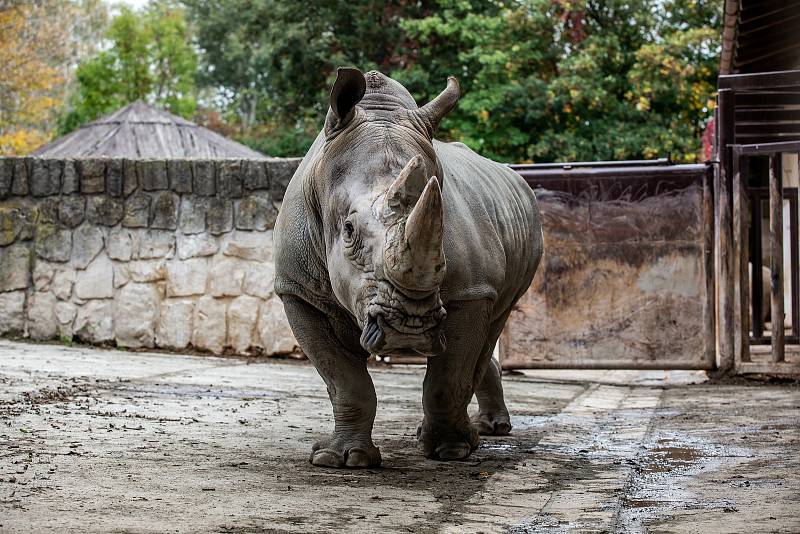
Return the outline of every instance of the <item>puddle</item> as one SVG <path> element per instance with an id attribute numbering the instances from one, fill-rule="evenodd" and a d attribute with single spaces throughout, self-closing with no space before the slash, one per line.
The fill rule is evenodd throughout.
<path id="1" fill-rule="evenodd" d="M 480 446 L 480 450 L 490 451 L 509 452 L 517 448 L 514 445 L 506 443 L 490 443 L 482 442 Z"/>
<path id="2" fill-rule="evenodd" d="M 685 468 L 690 466 L 695 463 L 704 456 L 700 450 L 692 448 L 676 446 L 660 446 L 649 450 L 645 465 L 642 467 L 641 472 L 646 473 L 659 473 L 668 472 L 678 468 Z"/>

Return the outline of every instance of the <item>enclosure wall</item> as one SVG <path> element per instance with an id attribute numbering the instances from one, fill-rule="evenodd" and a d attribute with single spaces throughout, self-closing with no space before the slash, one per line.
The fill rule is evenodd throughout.
<path id="1" fill-rule="evenodd" d="M 296 347 L 279 299 L 273 294 L 272 228 L 286 187 L 300 159 L 237 160 L 157 160 L 0 158 L 0 335 L 114 344 L 123 347 L 193 348 L 214 353 L 291 353 Z"/>

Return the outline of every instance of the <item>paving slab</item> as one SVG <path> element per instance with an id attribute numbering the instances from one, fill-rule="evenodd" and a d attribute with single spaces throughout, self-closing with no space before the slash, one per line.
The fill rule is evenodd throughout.
<path id="1" fill-rule="evenodd" d="M 222 358 L 20 343 L 2 340 L 0 344 L 0 532 L 626 532 L 800 532 L 800 388 L 793 385 L 710 384 L 697 374 L 653 373 L 638 374 L 514 373 L 504 381 L 514 429 L 511 436 L 485 439 L 467 462 L 445 463 L 423 459 L 416 449 L 415 430 L 420 419 L 423 367 L 399 366 L 372 368 L 379 401 L 374 437 L 385 461 L 379 470 L 338 470 L 315 468 L 308 463 L 311 444 L 333 428 L 325 386 L 312 367 L 303 362 Z"/>

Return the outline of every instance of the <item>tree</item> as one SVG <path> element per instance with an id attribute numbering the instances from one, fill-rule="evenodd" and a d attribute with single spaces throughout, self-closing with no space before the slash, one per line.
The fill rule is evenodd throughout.
<path id="1" fill-rule="evenodd" d="M 693 161 L 699 149 L 701 128 L 712 111 L 718 49 L 719 3 L 715 0 L 667 0 L 657 6 L 645 0 L 477 0 L 313 2 L 299 11 L 294 4 L 275 0 L 186 0 L 202 53 L 201 80 L 219 93 L 219 101 L 238 128 L 239 138 L 271 154 L 302 154 L 315 136 L 327 106 L 327 93 L 338 65 L 354 65 L 364 70 L 377 68 L 403 82 L 421 103 L 441 92 L 448 74 L 458 75 L 464 96 L 441 126 L 438 137 L 462 141 L 487 156 L 504 161 L 555 161 L 641 158 L 670 155 L 678 160 Z"/>
<path id="2" fill-rule="evenodd" d="M 105 18 L 105 8 L 100 0 L 39 0 L 32 2 L 13 1 L 0 3 L 0 154 L 25 154 L 49 140 L 54 133 L 58 111 L 62 103 L 74 63 L 91 50 L 95 28 L 102 28 Z"/>
<path id="3" fill-rule="evenodd" d="M 191 34 L 182 9 L 176 2 L 168 0 L 153 1 L 142 13 L 123 6 L 111 22 L 106 37 L 111 44 L 108 48 L 78 66 L 76 73 L 76 86 L 61 122 L 61 133 L 68 132 L 87 122 L 137 100 L 141 100 L 168 108 L 174 113 L 187 117 L 194 113 L 196 106 L 196 92 L 195 76 L 197 68 L 196 54 L 191 45 Z"/>

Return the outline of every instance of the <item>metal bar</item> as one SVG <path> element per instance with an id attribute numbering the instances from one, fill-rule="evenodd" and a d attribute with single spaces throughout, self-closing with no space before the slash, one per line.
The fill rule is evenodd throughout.
<path id="1" fill-rule="evenodd" d="M 618 360 L 578 361 L 565 359 L 561 361 L 537 361 L 526 364 L 517 363 L 513 360 L 501 360 L 501 366 L 502 370 L 525 369 L 590 369 L 601 370 L 606 369 L 610 370 L 621 369 L 652 370 L 712 370 L 714 366 L 700 360 L 689 362 L 685 360 L 658 360 L 654 361 L 634 360 Z"/>
<path id="2" fill-rule="evenodd" d="M 718 77 L 718 87 L 720 90 L 725 89 L 746 90 L 744 89 L 760 89 L 784 87 L 800 86 L 800 70 L 789 70 L 787 71 L 780 71 L 749 74 L 744 74 L 722 75 Z"/>
<path id="3" fill-rule="evenodd" d="M 785 360 L 783 279 L 783 212 L 782 177 L 777 168 L 778 157 L 771 155 L 769 163 L 770 213 L 771 286 L 772 362 L 781 362 Z"/>
<path id="4" fill-rule="evenodd" d="M 508 164 L 508 166 L 515 170 L 520 170 L 559 169 L 563 169 L 605 167 L 640 167 L 667 166 L 672 164 L 669 158 L 659 158 L 652 160 L 635 160 L 613 161 L 579 162 L 530 163 L 522 164 Z"/>
<path id="5" fill-rule="evenodd" d="M 788 141 L 784 142 L 767 143 L 745 144 L 738 145 L 738 149 L 741 155 L 766 155 L 781 152 L 800 152 L 800 141 Z"/>
<path id="6" fill-rule="evenodd" d="M 713 187 L 715 170 L 713 165 L 709 164 L 706 168 L 703 185 L 704 253 L 705 278 L 706 284 L 706 304 L 704 314 L 705 354 L 704 358 L 709 366 L 713 368 L 716 364 L 716 347 L 715 286 L 714 221 L 714 191 Z"/>
<path id="7" fill-rule="evenodd" d="M 771 345 L 771 337 L 762 336 L 757 338 L 750 338 L 750 345 Z M 784 337 L 786 344 L 794 344 L 792 345 L 800 344 L 800 336 L 795 336 L 792 335 Z"/>
<path id="8" fill-rule="evenodd" d="M 763 336 L 764 328 L 764 317 L 762 316 L 763 302 L 764 297 L 763 292 L 763 261 L 761 232 L 762 222 L 762 197 L 759 190 L 751 190 L 751 217 L 750 236 L 752 259 L 752 283 L 751 322 L 753 338 L 758 338 Z"/>

